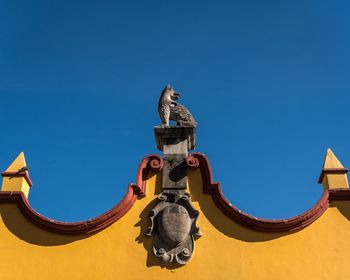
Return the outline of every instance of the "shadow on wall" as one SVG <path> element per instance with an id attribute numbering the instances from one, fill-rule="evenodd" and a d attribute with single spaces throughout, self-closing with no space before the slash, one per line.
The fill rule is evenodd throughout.
<path id="1" fill-rule="evenodd" d="M 342 215 L 348 219 L 350 222 L 350 205 L 349 201 L 334 201 L 336 202 L 332 202 L 330 205 L 331 208 L 336 207 Z"/>
<path id="2" fill-rule="evenodd" d="M 84 235 L 72 236 L 60 234 L 52 233 L 42 229 L 33 224 L 29 221 L 25 217 L 15 204 L 2 204 L 0 207 L 0 212 L 3 222 L 8 229 L 15 235 L 20 239 L 29 243 L 42 246 L 52 246 L 63 245 L 79 240 L 87 238 L 92 235 Z"/>

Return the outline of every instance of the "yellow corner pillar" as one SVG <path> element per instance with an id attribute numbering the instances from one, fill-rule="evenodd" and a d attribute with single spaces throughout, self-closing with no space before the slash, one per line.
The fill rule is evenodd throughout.
<path id="1" fill-rule="evenodd" d="M 1 173 L 3 179 L 2 184 L 1 191 L 19 191 L 23 192 L 27 199 L 29 194 L 29 190 L 32 185 L 31 179 L 30 179 L 27 165 L 25 159 L 24 153 L 22 151 L 8 168 L 5 172 Z"/>
<path id="2" fill-rule="evenodd" d="M 337 189 L 341 188 L 343 189 L 347 189 L 349 188 L 347 175 L 348 169 L 349 168 L 345 168 L 337 158 L 330 148 L 328 148 L 326 153 L 322 171 L 320 176 L 319 179 L 319 183 L 322 184 L 325 189 Z"/>

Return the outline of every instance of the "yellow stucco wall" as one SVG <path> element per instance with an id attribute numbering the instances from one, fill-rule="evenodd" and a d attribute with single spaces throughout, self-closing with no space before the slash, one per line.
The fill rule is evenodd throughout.
<path id="1" fill-rule="evenodd" d="M 26 180 L 22 177 L 17 178 L 15 177 L 3 177 L 3 186 L 1 190 L 4 191 L 21 191 L 24 193 L 25 197 L 28 197 L 30 189 L 30 187 Z"/>
<path id="2" fill-rule="evenodd" d="M 29 194 L 30 188 L 30 186 L 27 181 L 23 177 L 3 176 L 2 181 L 1 191 L 22 191 L 27 199 Z M 22 151 L 7 169 L 6 172 L 16 172 L 22 168 L 26 166 L 27 166 L 24 154 Z M 28 174 L 28 171 L 25 172 Z"/>
<path id="3" fill-rule="evenodd" d="M 256 232 L 242 227 L 225 217 L 214 204 L 210 196 L 202 194 L 200 170 L 196 170 L 189 173 L 189 187 L 195 206 L 201 212 L 198 224 L 204 236 L 195 241 L 196 250 L 192 259 L 186 266 L 169 268 L 161 267 L 151 252 L 151 239 L 144 235 L 149 224 L 148 213 L 153 206 L 160 180 L 160 175 L 150 175 L 147 184 L 147 196 L 137 201 L 133 208 L 121 219 L 103 231 L 91 236 L 70 237 L 47 232 L 31 224 L 20 212 L 15 205 L 0 204 L 1 219 L 0 224 L 0 279 L 114 279 L 250 279 L 299 279 L 337 279 L 350 279 L 350 262 L 348 254 L 350 247 L 350 202 L 338 202 L 330 207 L 321 218 L 307 228 L 292 234 L 273 234 Z"/>

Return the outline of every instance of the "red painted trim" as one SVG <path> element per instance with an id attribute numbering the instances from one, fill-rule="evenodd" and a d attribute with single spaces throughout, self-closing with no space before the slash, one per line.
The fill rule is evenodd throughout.
<path id="1" fill-rule="evenodd" d="M 319 184 L 322 184 L 323 179 L 326 174 L 347 174 L 348 172 L 348 168 L 323 168 L 322 170 L 319 178 L 318 181 Z"/>
<path id="2" fill-rule="evenodd" d="M 163 159 L 157 155 L 153 154 L 152 154 L 148 156 L 146 161 L 144 160 L 140 163 L 137 174 L 138 174 L 136 181 L 136 184 L 132 184 L 134 185 L 132 186 L 137 194 L 142 197 L 143 196 L 145 196 L 146 184 L 146 179 L 148 174 L 150 170 L 157 173 L 161 171 L 163 168 Z M 136 190 L 135 186 L 137 186 Z"/>
<path id="3" fill-rule="evenodd" d="M 81 222 L 71 223 L 56 221 L 48 218 L 38 213 L 33 209 L 31 207 L 28 201 L 22 192 L 0 192 L 0 203 L 15 203 L 30 222 L 46 230 L 57 233 L 71 235 L 82 235 L 95 233 L 107 227 L 115 222 L 125 215 L 132 207 L 136 201 L 138 197 L 141 197 L 145 195 L 146 181 L 148 174 L 151 170 L 157 172 L 161 171 L 163 162 L 159 156 L 155 155 L 151 155 L 146 157 L 141 161 L 136 178 L 136 184 L 130 184 L 126 194 L 122 200 L 113 208 L 101 215 L 95 218 Z"/>
<path id="4" fill-rule="evenodd" d="M 4 177 L 11 177 L 9 178 L 18 177 L 23 177 L 27 182 L 30 187 L 33 185 L 28 173 L 29 172 L 3 172 L 0 174 Z"/>
<path id="5" fill-rule="evenodd" d="M 330 201 L 339 201 L 350 200 L 350 189 L 348 188 L 340 189 L 330 189 L 329 192 L 329 197 Z"/>
<path id="6" fill-rule="evenodd" d="M 97 217 L 86 221 L 74 223 L 69 223 L 52 220 L 36 212 L 30 205 L 28 201 L 22 192 L 0 192 L 0 203 L 15 203 L 30 222 L 46 230 L 57 233 L 71 235 L 82 235 L 95 233 L 102 230 L 121 218 L 132 208 L 138 197 L 144 196 L 146 192 L 146 180 L 150 171 L 159 172 L 163 169 L 163 159 L 156 155 L 149 155 L 140 162 L 135 184 L 130 184 L 126 194 L 122 200 L 112 209 Z M 342 200 L 350 200 L 350 189 L 339 189 L 325 190 L 321 198 L 312 208 L 300 215 L 288 219 L 276 220 L 261 219 L 243 212 L 234 206 L 224 197 L 220 184 L 212 181 L 212 171 L 208 160 L 203 154 L 197 153 L 193 153 L 187 158 L 187 162 L 190 169 L 194 170 L 200 167 L 203 183 L 203 193 L 211 195 L 214 202 L 221 211 L 230 219 L 242 225 L 255 230 L 267 232 L 289 232 L 299 230 L 309 225 L 320 217 L 327 209 L 331 201 Z"/>
<path id="7" fill-rule="evenodd" d="M 187 162 L 189 164 L 189 168 L 194 169 L 199 168 L 202 175 L 203 189 L 204 194 L 208 194 L 211 195 L 214 202 L 217 206 L 227 217 L 236 222 L 251 229 L 266 232 L 287 232 L 296 231 L 306 227 L 316 220 L 326 211 L 329 206 L 329 194 L 328 190 L 325 190 L 322 196 L 316 204 L 312 208 L 300 215 L 287 219 L 271 220 L 258 218 L 243 212 L 234 206 L 224 197 L 220 184 L 212 181 L 212 172 L 209 161 L 206 156 L 200 153 L 193 153 L 188 157 Z M 341 196 L 346 199 L 350 199 L 350 193 L 349 191 L 345 194 L 339 195 L 337 196 L 332 194 L 332 200 L 337 199 Z"/>

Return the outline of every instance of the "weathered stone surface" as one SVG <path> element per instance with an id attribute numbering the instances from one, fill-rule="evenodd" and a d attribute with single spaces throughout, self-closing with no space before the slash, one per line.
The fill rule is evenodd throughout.
<path id="1" fill-rule="evenodd" d="M 174 203 L 169 203 L 169 205 L 162 210 L 159 214 L 158 230 L 159 234 L 163 241 L 172 246 L 175 247 L 181 244 L 187 238 L 190 233 L 191 227 L 191 219 L 187 210 L 182 206 L 178 204 Z"/>
<path id="2" fill-rule="evenodd" d="M 162 189 L 186 189 L 187 185 L 187 168 L 186 159 L 188 155 L 188 150 L 195 148 L 195 127 L 155 127 L 155 131 L 157 142 L 158 147 L 163 151 L 164 155 L 164 163 L 162 185 Z"/>
<path id="3" fill-rule="evenodd" d="M 199 213 L 192 205 L 190 195 L 184 191 L 176 190 L 162 192 L 158 197 L 159 201 L 157 205 L 150 211 L 150 215 L 151 225 L 147 234 L 148 235 L 154 234 L 153 250 L 155 255 L 161 259 L 161 261 L 166 263 L 175 262 L 179 264 L 184 264 L 191 258 L 194 251 L 194 238 L 201 236 L 200 230 L 196 225 Z"/>
<path id="4" fill-rule="evenodd" d="M 192 126 L 181 126 L 167 127 L 158 126 L 154 127 L 157 145 L 158 149 L 164 152 L 164 145 L 168 145 L 167 149 L 171 147 L 175 148 L 180 142 L 187 141 L 187 147 L 182 148 L 186 150 L 186 155 L 190 149 L 191 150 L 195 149 L 196 143 L 196 127 Z M 170 149 L 169 152 L 165 151 L 170 154 L 171 150 Z M 179 153 L 177 150 L 175 153 Z"/>
<path id="5" fill-rule="evenodd" d="M 165 189 L 186 189 L 187 187 L 187 164 L 185 159 L 180 158 L 164 158 L 163 176 L 162 179 L 162 188 Z"/>
<path id="6" fill-rule="evenodd" d="M 164 155 L 182 155 L 180 156 L 185 157 L 187 156 L 188 146 L 188 142 L 186 138 L 185 140 L 179 141 L 176 143 L 168 143 L 163 145 L 163 151 Z M 170 140 L 172 139 L 168 139 Z M 170 142 L 172 141 L 168 141 Z M 175 142 L 174 140 L 173 142 Z"/>
<path id="7" fill-rule="evenodd" d="M 169 121 L 172 120 L 176 122 L 178 126 L 196 126 L 196 122 L 189 110 L 185 107 L 177 102 L 180 96 L 180 93 L 174 91 L 174 89 L 169 85 L 167 85 L 162 92 L 158 104 L 158 111 L 162 122 L 162 126 L 169 127 Z"/>

